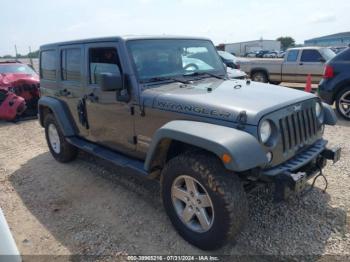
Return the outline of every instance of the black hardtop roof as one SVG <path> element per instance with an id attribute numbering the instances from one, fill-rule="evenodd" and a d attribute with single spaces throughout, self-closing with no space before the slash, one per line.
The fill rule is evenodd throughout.
<path id="1" fill-rule="evenodd" d="M 59 42 L 47 44 L 40 46 L 40 49 L 46 49 L 56 47 L 56 46 L 69 45 L 88 43 L 109 42 L 121 41 L 136 40 L 146 40 L 167 39 L 186 39 L 191 40 L 189 39 L 198 40 L 209 40 L 210 42 L 210 39 L 202 37 L 198 37 L 178 36 L 163 35 L 153 36 L 144 36 L 132 35 L 129 35 L 125 36 L 117 36 L 105 37 L 95 38 L 76 40 L 61 42 Z"/>

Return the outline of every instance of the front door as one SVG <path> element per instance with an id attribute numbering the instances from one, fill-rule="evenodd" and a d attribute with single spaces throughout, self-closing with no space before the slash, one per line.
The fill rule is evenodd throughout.
<path id="1" fill-rule="evenodd" d="M 85 53 L 87 68 L 87 85 L 85 99 L 85 103 L 89 128 L 89 134 L 88 139 L 99 144 L 118 151 L 126 153 L 132 153 L 136 148 L 134 137 L 134 123 L 129 104 L 125 102 L 119 102 L 116 98 L 116 91 L 102 91 L 98 82 L 98 75 L 102 73 L 115 73 L 117 68 L 123 73 L 122 63 L 119 58 L 118 51 L 118 42 L 108 42 L 110 43 L 89 44 L 85 45 Z"/>
<path id="2" fill-rule="evenodd" d="M 306 50 L 302 50 L 300 61 L 298 68 L 298 82 L 306 83 L 308 74 L 312 75 L 312 82 L 315 83 L 319 83 L 322 77 L 324 68 L 324 63 L 320 61 L 323 59 L 323 58 L 319 51 L 314 49 L 304 49 Z"/>

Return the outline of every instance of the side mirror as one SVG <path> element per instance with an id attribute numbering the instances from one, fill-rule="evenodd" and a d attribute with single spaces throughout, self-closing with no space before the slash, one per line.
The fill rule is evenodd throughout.
<path id="1" fill-rule="evenodd" d="M 100 86 L 102 91 L 112 91 L 119 90 L 123 89 L 123 81 L 122 76 L 119 70 L 117 71 L 119 72 L 109 73 L 102 73 L 98 74 L 97 78 L 97 82 Z"/>

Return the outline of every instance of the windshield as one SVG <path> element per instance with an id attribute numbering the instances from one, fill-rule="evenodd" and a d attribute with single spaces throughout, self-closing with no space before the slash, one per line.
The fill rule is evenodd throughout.
<path id="1" fill-rule="evenodd" d="M 320 52 L 327 62 L 328 61 L 334 57 L 336 56 L 335 52 L 334 52 L 329 48 L 323 48 L 325 49 L 320 49 Z"/>
<path id="2" fill-rule="evenodd" d="M 36 75 L 36 72 L 26 65 L 22 64 L 0 64 L 0 73 L 13 73 L 28 74 L 33 76 Z"/>
<path id="3" fill-rule="evenodd" d="M 204 40 L 165 39 L 161 40 L 132 40 L 127 43 L 128 48 L 136 68 L 137 73 L 140 81 L 146 81 L 152 79 L 171 77 L 196 75 L 193 73 L 208 73 L 220 75 L 225 75 L 225 70 L 223 64 L 214 47 L 210 41 Z"/>

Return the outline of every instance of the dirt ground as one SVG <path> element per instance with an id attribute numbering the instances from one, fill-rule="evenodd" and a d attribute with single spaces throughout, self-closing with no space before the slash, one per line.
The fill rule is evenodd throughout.
<path id="1" fill-rule="evenodd" d="M 342 120 L 336 127 L 327 127 L 325 137 L 334 145 L 340 145 L 343 150 L 343 159 L 335 165 L 329 163 L 325 171 L 329 183 L 327 193 L 322 193 L 324 183 L 320 180 L 314 190 L 303 197 L 295 197 L 285 203 L 274 204 L 270 191 L 264 189 L 249 195 L 250 219 L 245 228 L 236 241 L 215 252 L 202 251 L 185 242 L 175 231 L 163 210 L 159 195 L 159 186 L 157 182 L 134 177 L 117 169 L 106 167 L 103 162 L 91 156 L 82 153 L 76 161 L 68 164 L 60 164 L 53 159 L 48 151 L 43 130 L 35 120 L 16 123 L 0 122 L 0 206 L 4 212 L 21 254 L 25 256 L 34 255 L 50 255 L 49 260 L 62 258 L 61 255 L 136 255 L 176 255 L 180 254 L 215 255 L 313 255 L 312 260 L 323 260 L 322 255 L 338 255 L 342 259 L 350 255 L 350 123 Z M 38 261 L 38 256 L 32 261 Z M 27 262 L 30 257 L 24 258 Z"/>

